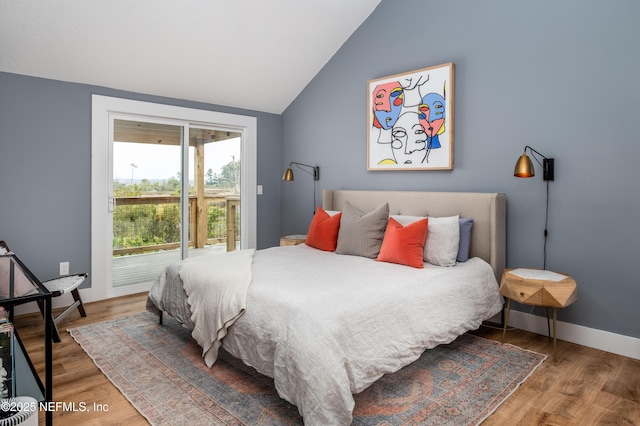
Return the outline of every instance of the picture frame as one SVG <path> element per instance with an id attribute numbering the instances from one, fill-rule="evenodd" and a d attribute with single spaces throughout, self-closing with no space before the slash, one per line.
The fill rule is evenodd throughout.
<path id="1" fill-rule="evenodd" d="M 454 63 L 443 64 L 375 79 L 368 81 L 367 102 L 367 170 L 373 171 L 392 170 L 452 170 L 454 166 Z"/>

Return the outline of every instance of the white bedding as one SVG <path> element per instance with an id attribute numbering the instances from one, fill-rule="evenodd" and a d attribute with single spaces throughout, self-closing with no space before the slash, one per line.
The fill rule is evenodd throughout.
<path id="1" fill-rule="evenodd" d="M 182 263 L 179 273 L 187 299 L 191 314 L 190 318 L 194 325 L 192 335 L 203 349 L 203 357 L 207 366 L 211 367 L 217 358 L 221 340 L 228 332 L 228 328 L 244 313 L 246 306 L 247 292 L 252 279 L 251 265 L 255 249 L 248 249 L 227 253 L 223 256 L 196 257 L 187 259 Z"/>
<path id="2" fill-rule="evenodd" d="M 424 350 L 449 342 L 469 330 L 478 328 L 482 321 L 500 312 L 503 303 L 492 268 L 480 258 L 473 258 L 454 267 L 439 267 L 428 264 L 422 269 L 375 261 L 367 258 L 325 252 L 302 245 L 256 250 L 252 266 L 252 281 L 247 294 L 246 311 L 228 330 L 228 334 L 222 341 L 222 347 L 262 373 L 273 378 L 280 396 L 297 406 L 307 425 L 347 425 L 351 423 L 354 403 L 352 393 L 358 393 L 386 373 L 394 372 L 417 359 Z"/>

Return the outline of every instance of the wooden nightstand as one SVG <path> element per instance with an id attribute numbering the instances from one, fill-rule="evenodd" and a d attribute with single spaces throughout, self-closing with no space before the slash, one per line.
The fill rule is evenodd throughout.
<path id="1" fill-rule="evenodd" d="M 577 286 L 575 280 L 566 274 L 544 270 L 519 268 L 517 269 L 506 269 L 503 274 L 500 286 L 500 294 L 506 297 L 508 301 L 503 333 L 503 343 L 505 335 L 512 299 L 523 304 L 538 306 L 543 306 L 547 308 L 547 319 L 549 338 L 552 337 L 549 322 L 549 308 L 553 308 L 553 331 L 554 363 L 556 359 L 556 309 L 568 306 L 577 300 Z"/>
<path id="2" fill-rule="evenodd" d="M 295 235 L 291 235 L 283 236 L 280 241 L 280 246 L 290 246 L 294 245 L 303 244 L 306 240 L 306 235 L 301 235 L 297 234 Z"/>

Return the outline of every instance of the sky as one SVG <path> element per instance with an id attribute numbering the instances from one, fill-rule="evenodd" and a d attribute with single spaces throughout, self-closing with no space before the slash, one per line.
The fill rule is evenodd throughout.
<path id="1" fill-rule="evenodd" d="M 180 147 L 175 146 L 114 142 L 113 155 L 113 179 L 123 181 L 130 180 L 138 181 L 142 179 L 157 180 L 164 180 L 177 176 L 180 169 Z M 236 159 L 240 159 L 240 138 L 236 138 L 205 144 L 205 171 L 212 169 L 214 173 L 220 173 L 221 167 Z M 193 180 L 193 148 L 190 148 L 190 162 L 189 179 Z"/>

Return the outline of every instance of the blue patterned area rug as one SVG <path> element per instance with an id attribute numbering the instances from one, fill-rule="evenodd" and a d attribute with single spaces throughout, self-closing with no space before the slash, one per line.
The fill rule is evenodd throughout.
<path id="1" fill-rule="evenodd" d="M 68 330 L 108 378 L 152 425 L 302 425 L 302 420 L 296 407 L 279 398 L 271 379 L 260 374 L 223 351 L 215 365 L 208 370 L 201 357 L 201 349 L 186 330 L 169 316 L 161 327 L 155 315 L 146 312 L 117 319 L 83 326 Z M 426 351 L 420 359 L 396 373 L 385 376 L 361 393 L 355 396 L 354 425 L 476 425 L 482 422 L 524 382 L 544 360 L 547 356 L 467 334 L 450 344 Z"/>

